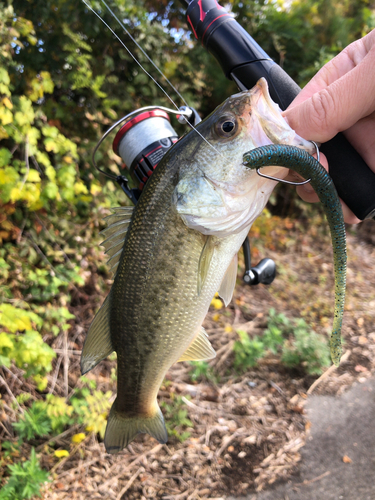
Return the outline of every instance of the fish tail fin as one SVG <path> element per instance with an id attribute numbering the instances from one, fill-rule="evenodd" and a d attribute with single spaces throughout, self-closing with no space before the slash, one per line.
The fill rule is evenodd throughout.
<path id="1" fill-rule="evenodd" d="M 154 415 L 148 416 L 127 416 L 127 414 L 116 411 L 116 400 L 111 409 L 108 420 L 104 441 L 107 453 L 117 453 L 127 446 L 135 437 L 139 433 L 148 433 L 158 441 L 163 444 L 167 442 L 168 436 L 163 415 L 156 401 Z"/>

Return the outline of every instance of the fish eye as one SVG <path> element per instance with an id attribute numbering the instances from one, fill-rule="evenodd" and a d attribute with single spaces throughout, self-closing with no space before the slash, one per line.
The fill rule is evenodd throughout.
<path id="1" fill-rule="evenodd" d="M 232 121 L 231 120 L 227 120 L 222 124 L 221 128 L 224 133 L 228 133 L 232 132 L 232 131 L 235 127 L 235 123 Z"/>
<path id="2" fill-rule="evenodd" d="M 224 138 L 228 138 L 233 137 L 236 133 L 238 129 L 238 121 L 234 116 L 226 115 L 223 116 L 215 123 L 214 128 L 215 131 L 218 136 Z"/>

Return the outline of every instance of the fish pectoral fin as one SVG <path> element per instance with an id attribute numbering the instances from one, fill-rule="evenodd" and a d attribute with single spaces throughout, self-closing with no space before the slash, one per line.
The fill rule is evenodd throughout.
<path id="1" fill-rule="evenodd" d="M 115 410 L 116 400 L 111 409 L 108 420 L 104 441 L 107 453 L 117 453 L 127 446 L 135 437 L 139 433 L 147 433 L 163 444 L 167 442 L 168 436 L 163 416 L 157 402 L 155 402 L 155 411 L 153 415 L 145 417 L 141 415 L 129 416 Z"/>
<path id="2" fill-rule="evenodd" d="M 89 328 L 82 351 L 81 358 L 81 371 L 82 375 L 86 373 L 96 366 L 101 361 L 114 351 L 110 336 L 109 312 L 109 308 L 111 300 L 111 292 L 110 292 L 99 310 Z"/>
<path id="3" fill-rule="evenodd" d="M 215 247 L 212 236 L 207 236 L 206 240 L 204 245 L 199 259 L 198 270 L 198 297 L 200 294 L 202 289 L 205 282 L 212 259 L 214 253 Z"/>
<path id="4" fill-rule="evenodd" d="M 202 326 L 200 331 L 193 341 L 189 347 L 180 358 L 177 362 L 184 361 L 198 361 L 212 359 L 216 357 L 216 353 L 208 339 L 207 333 Z"/>
<path id="5" fill-rule="evenodd" d="M 238 261 L 238 257 L 236 253 L 231 262 L 221 283 L 218 293 L 224 302 L 225 306 L 229 304 L 232 299 L 233 293 L 235 287 L 237 275 Z"/>

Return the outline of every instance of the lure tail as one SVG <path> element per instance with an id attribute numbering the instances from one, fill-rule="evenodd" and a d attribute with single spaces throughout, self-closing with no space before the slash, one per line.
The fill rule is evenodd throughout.
<path id="1" fill-rule="evenodd" d="M 148 433 L 158 441 L 163 444 L 167 442 L 168 436 L 163 415 L 157 403 L 155 401 L 155 410 L 153 415 L 149 416 L 135 415 L 129 416 L 125 413 L 116 411 L 116 400 L 111 409 L 108 420 L 104 441 L 107 452 L 113 454 L 119 452 L 131 442 L 138 433 Z"/>

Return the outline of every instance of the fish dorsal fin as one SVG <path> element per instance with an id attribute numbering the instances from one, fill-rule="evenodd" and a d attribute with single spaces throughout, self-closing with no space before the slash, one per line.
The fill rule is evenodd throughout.
<path id="1" fill-rule="evenodd" d="M 82 375 L 86 373 L 96 366 L 101 361 L 114 351 L 110 336 L 109 310 L 111 301 L 111 292 L 110 292 L 99 310 L 89 328 L 84 344 L 81 357 L 81 369 Z"/>
<path id="2" fill-rule="evenodd" d="M 238 259 L 237 252 L 231 262 L 226 272 L 219 288 L 218 293 L 224 302 L 225 306 L 229 304 L 232 299 L 233 293 L 235 287 L 237 275 Z"/>
<path id="3" fill-rule="evenodd" d="M 129 207 L 125 206 L 127 207 L 117 207 L 111 208 L 112 214 L 104 218 L 107 222 L 108 226 L 117 221 L 125 219 L 130 219 L 133 213 L 134 207 Z"/>
<path id="4" fill-rule="evenodd" d="M 204 245 L 199 259 L 198 270 L 198 296 L 199 296 L 204 285 L 212 259 L 214 253 L 215 247 L 212 236 L 208 236 Z"/>
<path id="5" fill-rule="evenodd" d="M 104 235 L 108 239 L 115 234 L 120 233 L 128 228 L 130 221 L 129 217 L 128 219 L 121 220 L 112 224 L 103 230 L 98 234 L 100 234 Z"/>
<path id="6" fill-rule="evenodd" d="M 133 207 L 117 207 L 111 210 L 115 213 L 105 218 L 109 226 L 100 233 L 108 237 L 101 243 L 105 248 L 105 252 L 110 258 L 107 262 L 111 267 L 110 269 L 115 276 L 117 269 L 128 228 L 131 220 L 131 216 L 133 211 Z"/>
<path id="7" fill-rule="evenodd" d="M 188 348 L 178 361 L 198 361 L 212 359 L 216 357 L 216 353 L 208 339 L 207 333 L 203 327 L 201 327 L 200 331 Z"/>

